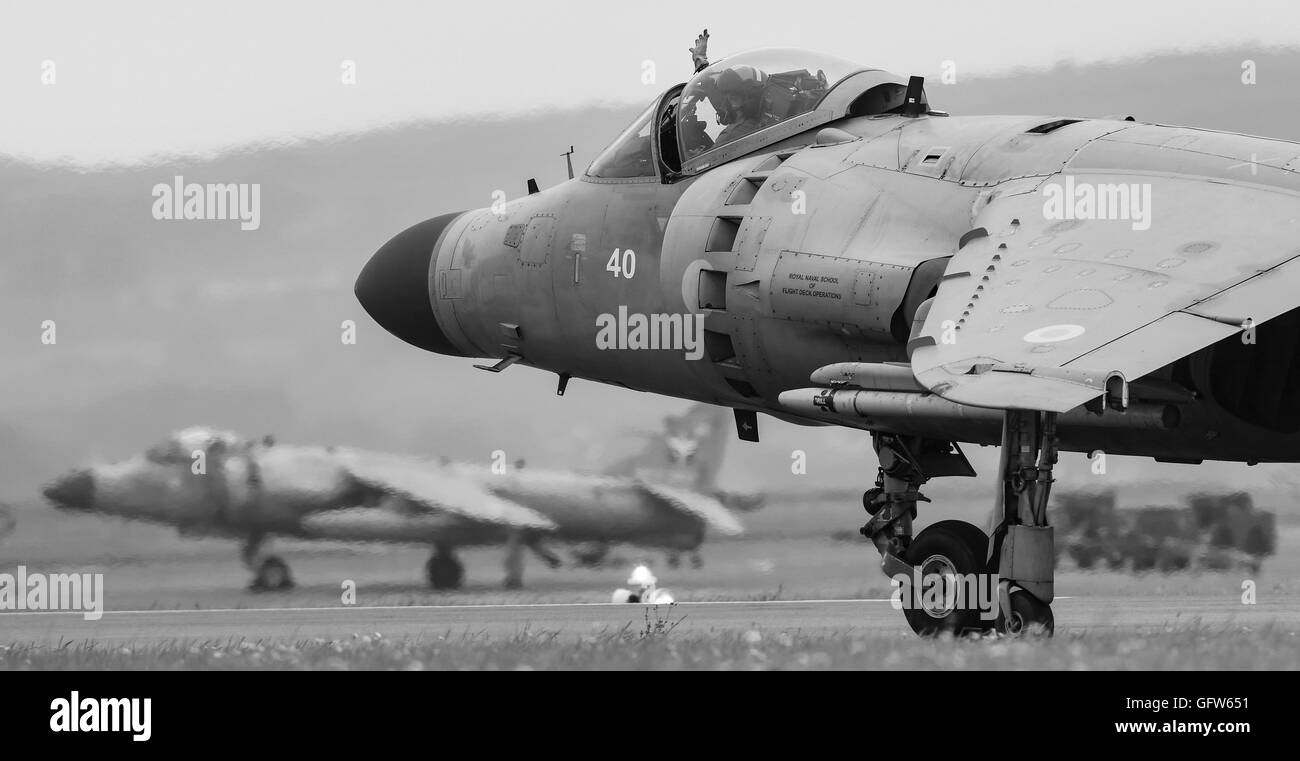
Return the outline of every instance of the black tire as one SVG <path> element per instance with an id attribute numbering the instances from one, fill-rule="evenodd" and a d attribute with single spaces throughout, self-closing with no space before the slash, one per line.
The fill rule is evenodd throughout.
<path id="1" fill-rule="evenodd" d="M 288 566 L 279 556 L 271 556 L 263 560 L 259 567 L 251 588 L 256 591 L 282 591 L 294 588 L 295 584 Z"/>
<path id="2" fill-rule="evenodd" d="M 1025 590 L 1017 588 L 1010 592 L 1010 615 L 1005 611 L 1000 611 L 997 620 L 997 630 L 1003 634 L 1017 637 L 1050 636 L 1054 635 L 1054 618 L 1050 605 L 1042 602 Z"/>
<path id="3" fill-rule="evenodd" d="M 962 521 L 948 520 L 933 524 L 917 535 L 905 553 L 904 559 L 919 570 L 922 576 L 932 573 L 984 574 L 987 566 L 988 537 L 978 527 Z M 994 621 L 982 619 L 979 609 L 969 605 L 936 611 L 926 609 L 921 595 L 922 590 L 909 583 L 903 594 L 910 594 L 911 598 L 903 600 L 904 614 L 913 631 L 922 636 L 935 636 L 949 633 L 957 635 L 973 631 L 985 631 L 992 627 Z"/>
<path id="4" fill-rule="evenodd" d="M 464 575 L 464 566 L 454 555 L 447 553 L 435 553 L 426 564 L 426 575 L 428 582 L 433 589 L 442 591 L 459 589 L 463 585 Z"/>

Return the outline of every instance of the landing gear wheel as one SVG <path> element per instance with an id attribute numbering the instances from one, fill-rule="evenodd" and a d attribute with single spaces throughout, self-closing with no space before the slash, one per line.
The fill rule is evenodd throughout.
<path id="1" fill-rule="evenodd" d="M 250 588 L 255 591 L 279 591 L 291 589 L 295 586 L 289 568 L 285 562 L 277 556 L 271 556 L 263 560 L 258 569 Z"/>
<path id="2" fill-rule="evenodd" d="M 457 589 L 461 587 L 464 577 L 464 568 L 462 564 L 453 554 L 434 553 L 426 565 L 426 574 L 428 582 L 433 589 L 441 591 Z"/>
<path id="3" fill-rule="evenodd" d="M 933 524 L 919 534 L 905 552 L 904 560 L 917 569 L 922 580 L 933 574 L 944 576 L 956 575 L 967 578 L 966 574 L 985 574 L 988 538 L 977 526 L 960 521 L 948 520 Z M 983 631 L 992 627 L 992 621 L 982 619 L 975 601 L 960 599 L 954 594 L 945 594 L 937 606 L 927 606 L 924 591 L 913 583 L 903 592 L 912 598 L 903 601 L 906 620 L 916 633 L 923 636 L 933 636 L 948 633 L 959 635 L 971 631 Z"/>
<path id="4" fill-rule="evenodd" d="M 1010 612 L 1000 611 L 997 620 L 997 628 L 1000 633 L 1010 636 L 1052 636 L 1054 632 L 1054 618 L 1050 605 L 1042 602 L 1024 589 L 1015 588 L 1010 591 Z"/>

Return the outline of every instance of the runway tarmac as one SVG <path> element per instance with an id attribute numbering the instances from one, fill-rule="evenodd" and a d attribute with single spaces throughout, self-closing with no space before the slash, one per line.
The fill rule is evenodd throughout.
<path id="1" fill-rule="evenodd" d="M 55 646 L 87 642 L 136 646 L 177 641 L 224 642 L 229 641 L 341 639 L 378 633 L 387 638 L 456 635 L 509 636 L 525 632 L 554 632 L 564 638 L 625 629 L 635 632 L 645 629 L 647 615 L 676 624 L 677 635 L 794 631 L 807 634 L 868 631 L 912 636 L 900 612 L 883 599 L 746 602 L 688 602 L 655 609 L 638 605 L 572 604 L 269 608 L 193 610 L 108 611 L 97 621 L 86 621 L 80 613 L 0 612 L 0 643 Z M 1300 608 L 1291 599 L 1247 605 L 1221 597 L 1091 597 L 1059 598 L 1054 605 L 1058 637 L 1067 632 L 1091 630 L 1158 630 L 1165 627 L 1184 629 L 1199 625 L 1226 627 L 1300 626 Z"/>

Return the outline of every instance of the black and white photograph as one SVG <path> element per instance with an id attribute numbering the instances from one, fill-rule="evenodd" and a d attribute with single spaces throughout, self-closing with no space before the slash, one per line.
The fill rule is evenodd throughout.
<path id="1" fill-rule="evenodd" d="M 877 674 L 852 689 L 904 702 L 941 697 L 955 672 L 1055 672 L 1052 691 L 1072 691 L 1078 672 L 1154 672 L 1096 698 L 1105 719 L 1074 727 L 1082 736 L 1263 734 L 1253 692 L 1161 686 L 1178 676 L 1300 669 L 1300 5 L 1284 0 L 1153 2 L 526 2 L 69 2 L 5 2 L 0 25 L 0 669 L 62 680 L 53 699 L 8 689 L 6 701 L 34 703 L 43 737 L 112 732 L 148 745 L 167 732 L 162 696 L 142 703 L 145 672 L 187 672 L 197 693 L 210 672 L 248 672 L 245 690 L 275 692 L 285 671 L 851 671 Z M 64 689 L 86 671 L 121 689 Z M 395 673 L 382 684 L 424 692 L 429 682 Z"/>

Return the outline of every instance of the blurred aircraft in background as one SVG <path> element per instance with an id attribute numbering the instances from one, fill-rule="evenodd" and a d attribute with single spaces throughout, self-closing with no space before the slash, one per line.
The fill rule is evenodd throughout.
<path id="1" fill-rule="evenodd" d="M 616 462 L 605 470 L 606 475 L 627 477 L 684 488 L 712 495 L 732 510 L 751 511 L 763 507 L 764 499 L 761 493 L 727 491 L 717 488 L 716 483 L 730 435 L 732 415 L 727 408 L 704 404 L 696 404 L 680 414 L 664 417 L 662 432 L 649 435 L 649 441 L 638 454 Z"/>
<path id="2" fill-rule="evenodd" d="M 676 431 L 655 438 L 642 454 L 619 466 L 633 468 L 627 475 L 599 475 L 449 462 L 339 447 L 285 445 L 200 427 L 185 429 L 142 454 L 123 461 L 70 472 L 45 488 L 45 497 L 58 507 L 174 525 L 186 536 L 227 536 L 244 540 L 242 559 L 255 574 L 252 589 L 285 589 L 294 586 L 287 563 L 268 551 L 270 537 L 428 544 L 434 548 L 425 573 L 433 589 L 457 589 L 463 584 L 464 568 L 455 551 L 463 546 L 506 545 L 506 587 L 521 587 L 525 547 L 554 567 L 561 562 L 547 545 L 554 542 L 606 548 L 616 542 L 696 554 L 708 529 L 724 535 L 740 535 L 742 526 L 715 494 L 699 490 L 711 486 L 721 455 L 719 421 L 726 421 L 701 404 L 685 415 L 670 420 Z"/>
<path id="3" fill-rule="evenodd" d="M 705 404 L 697 404 L 678 415 L 670 415 L 664 419 L 662 431 L 650 434 L 644 447 L 634 455 L 618 460 L 603 470 L 607 476 L 632 479 L 669 486 L 711 496 L 732 511 L 747 512 L 761 508 L 765 502 L 762 494 L 729 492 L 717 488 L 716 483 L 730 434 L 731 415 L 727 409 Z M 611 542 L 586 542 L 571 546 L 571 554 L 580 566 L 601 566 L 608 557 Z M 670 568 L 680 566 L 680 551 L 670 550 L 667 560 Z M 703 563 L 697 550 L 691 552 L 693 567 L 700 567 Z"/>

